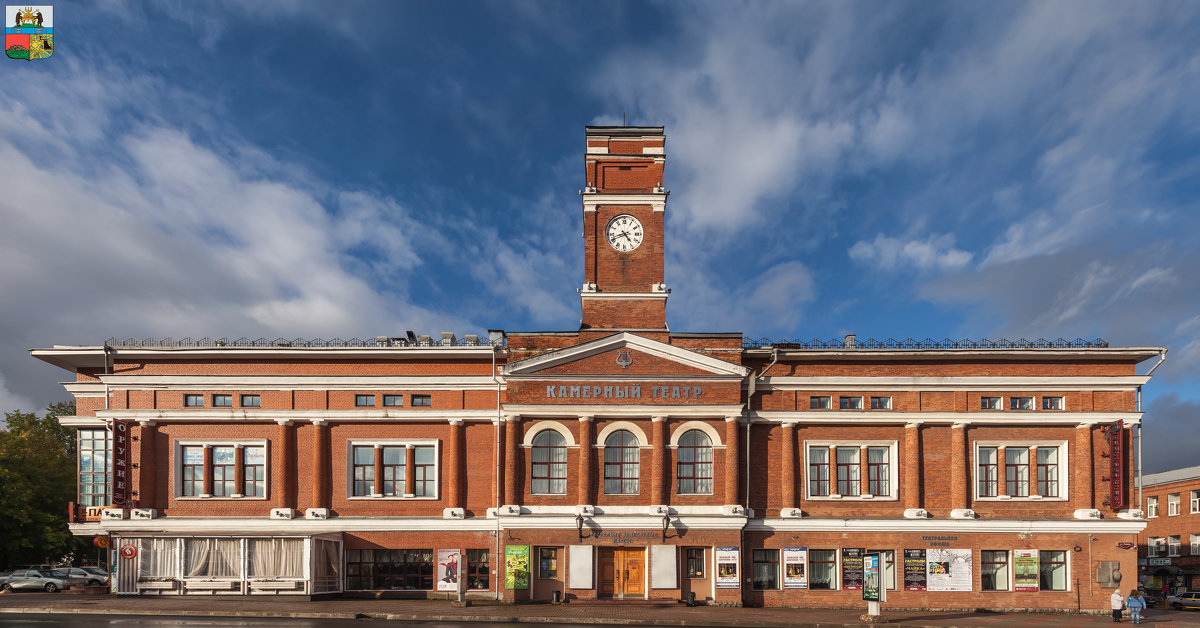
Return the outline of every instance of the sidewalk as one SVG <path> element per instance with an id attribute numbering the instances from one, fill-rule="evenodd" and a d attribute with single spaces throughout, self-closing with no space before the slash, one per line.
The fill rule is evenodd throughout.
<path id="1" fill-rule="evenodd" d="M 807 626 L 826 628 L 867 625 L 858 618 L 864 610 L 701 607 L 636 605 L 497 605 L 476 603 L 459 609 L 442 600 L 379 600 L 345 599 L 313 602 L 279 597 L 143 597 L 103 595 L 94 596 L 33 593 L 0 594 L 0 613 L 60 613 L 85 614 L 174 615 L 205 617 L 269 617 L 286 618 L 379 619 L 413 621 L 528 623 L 542 625 L 592 624 L 682 626 L 762 626 L 766 627 Z M 1113 625 L 1109 616 L 912 611 L 884 611 L 890 623 L 915 627 L 1055 626 L 1072 627 Z M 1200 612 L 1168 612 L 1151 610 L 1144 618 L 1144 623 L 1172 627 L 1200 626 Z"/>

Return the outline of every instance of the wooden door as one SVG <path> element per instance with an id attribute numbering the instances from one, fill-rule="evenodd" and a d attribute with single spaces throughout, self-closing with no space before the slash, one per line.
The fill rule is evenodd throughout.
<path id="1" fill-rule="evenodd" d="M 612 548 L 599 548 L 599 562 L 598 577 L 599 587 L 598 594 L 602 596 L 614 596 L 617 592 L 617 586 L 616 553 Z"/>
<path id="2" fill-rule="evenodd" d="M 623 550 L 623 565 L 622 580 L 623 588 L 622 593 L 626 596 L 644 596 L 644 551 L 639 549 Z"/>
<path id="3" fill-rule="evenodd" d="M 643 549 L 609 548 L 600 548 L 598 578 L 599 588 L 597 593 L 601 596 L 611 596 L 618 599 L 629 597 L 645 597 L 644 572 L 645 553 Z"/>

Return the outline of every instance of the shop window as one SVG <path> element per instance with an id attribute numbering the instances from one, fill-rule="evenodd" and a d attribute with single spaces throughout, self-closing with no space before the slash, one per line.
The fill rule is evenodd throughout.
<path id="1" fill-rule="evenodd" d="M 809 496 L 829 496 L 829 449 L 825 446 L 813 446 L 808 448 L 807 458 L 808 462 L 808 472 Z"/>
<path id="2" fill-rule="evenodd" d="M 241 498 L 266 498 L 267 473 L 266 445 L 262 440 L 242 443 L 227 442 L 211 443 L 177 442 L 178 480 L 176 494 L 181 497 L 234 499 Z M 238 484 L 238 471 L 242 474 L 242 484 Z"/>
<path id="3" fill-rule="evenodd" d="M 403 407 L 403 395 L 383 395 L 383 407 Z"/>
<path id="4" fill-rule="evenodd" d="M 1007 447 L 1005 451 L 1005 494 L 1012 497 L 1027 497 L 1029 493 L 1029 450 L 1025 447 Z"/>
<path id="5" fill-rule="evenodd" d="M 756 590 L 779 590 L 779 551 L 772 549 L 754 549 L 752 553 L 752 587 Z"/>
<path id="6" fill-rule="evenodd" d="M 257 408 L 261 406 L 261 397 L 257 394 L 242 394 L 240 397 L 240 406 L 244 408 Z"/>
<path id="7" fill-rule="evenodd" d="M 850 409 L 861 410 L 863 406 L 863 398 L 860 396 L 841 396 L 839 399 L 839 409 Z"/>
<path id="8" fill-rule="evenodd" d="M 1005 550 L 981 550 L 981 588 L 985 591 L 1009 591 L 1009 552 Z"/>
<path id="9" fill-rule="evenodd" d="M 704 548 L 685 548 L 685 555 L 686 577 L 692 579 L 700 579 L 705 577 L 705 561 L 704 556 L 705 552 Z"/>
<path id="10" fill-rule="evenodd" d="M 548 547 L 539 548 L 538 565 L 538 577 L 542 579 L 556 579 L 558 576 L 558 548 Z"/>
<path id="11" fill-rule="evenodd" d="M 372 394 L 355 394 L 355 407 L 375 407 L 375 396 Z"/>
<path id="12" fill-rule="evenodd" d="M 296 538 L 249 538 L 247 542 L 247 555 L 248 577 L 257 579 L 272 578 L 304 578 L 304 539 Z"/>
<path id="13" fill-rule="evenodd" d="M 1181 546 L 1181 535 L 1173 535 L 1168 537 L 1168 556 L 1175 557 L 1180 556 Z"/>
<path id="14" fill-rule="evenodd" d="M 112 437 L 106 428 L 85 428 L 78 430 L 78 463 L 79 467 L 78 488 L 78 502 L 80 506 L 88 507 L 107 506 L 110 501 L 108 496 L 111 476 Z"/>
<path id="15" fill-rule="evenodd" d="M 212 407 L 217 408 L 227 408 L 232 407 L 233 396 L 230 394 L 212 394 Z"/>
<path id="16" fill-rule="evenodd" d="M 1019 443 L 975 442 L 975 498 L 980 499 L 1016 499 L 1025 500 L 1037 498 L 1065 499 L 1060 480 L 1066 460 L 1065 443 Z"/>
<path id="17" fill-rule="evenodd" d="M 985 396 L 981 398 L 981 410 L 998 410 L 1002 409 L 1002 398 L 997 396 Z"/>
<path id="18" fill-rule="evenodd" d="M 1167 498 L 1168 512 L 1168 516 L 1177 516 L 1181 514 L 1180 493 L 1175 493 L 1173 494 L 1168 494 Z"/>
<path id="19" fill-rule="evenodd" d="M 604 494 L 639 494 L 640 452 L 638 439 L 629 430 L 617 430 L 606 438 L 604 448 Z"/>
<path id="20" fill-rule="evenodd" d="M 1157 557 L 1166 553 L 1166 540 L 1162 537 L 1149 537 L 1147 543 L 1147 557 Z"/>
<path id="21" fill-rule="evenodd" d="M 1033 410 L 1033 397 L 1018 396 L 1010 398 L 1010 410 Z"/>
<path id="22" fill-rule="evenodd" d="M 177 574 L 178 538 L 139 538 L 137 542 L 137 561 L 139 578 L 154 579 L 176 578 Z"/>
<path id="23" fill-rule="evenodd" d="M 350 497 L 382 497 L 395 498 L 408 496 L 407 472 L 410 455 L 413 463 L 413 497 L 437 497 L 437 454 L 435 445 L 422 445 L 392 441 L 378 443 L 350 443 Z"/>
<path id="24" fill-rule="evenodd" d="M 1158 517 L 1158 496 L 1147 496 L 1147 518 L 1153 518 Z"/>
<path id="25" fill-rule="evenodd" d="M 490 588 L 490 574 L 489 549 L 466 549 L 467 561 L 467 588 L 474 590 L 486 590 Z"/>
<path id="26" fill-rule="evenodd" d="M 209 579 L 237 579 L 241 577 L 241 553 L 240 540 L 231 538 L 184 538 L 184 576 L 188 578 Z"/>
<path id="27" fill-rule="evenodd" d="M 884 585 L 890 590 L 896 590 L 897 586 L 895 560 L 895 550 L 889 550 L 867 549 L 865 554 L 879 554 L 881 558 L 881 565 Z"/>
<path id="28" fill-rule="evenodd" d="M 434 562 L 432 549 L 347 549 L 346 554 L 346 585 L 348 590 L 432 590 L 433 586 Z"/>
<path id="29" fill-rule="evenodd" d="M 204 407 L 204 396 L 201 394 L 186 394 L 183 396 L 184 402 L 184 408 L 200 408 Z"/>
<path id="30" fill-rule="evenodd" d="M 677 449 L 677 493 L 682 494 L 713 494 L 713 450 L 710 437 L 702 430 L 694 429 L 686 432 L 680 437 Z"/>
<path id="31" fill-rule="evenodd" d="M 870 406 L 872 410 L 877 410 L 881 409 L 888 410 L 892 409 L 892 398 L 889 396 L 872 396 L 870 399 Z"/>
<path id="32" fill-rule="evenodd" d="M 567 460 L 567 451 L 564 437 L 553 429 L 544 429 L 537 434 L 532 441 L 531 494 L 566 494 Z"/>
<path id="33" fill-rule="evenodd" d="M 411 407 L 431 407 L 431 396 L 427 394 L 415 394 L 411 396 Z"/>
<path id="34" fill-rule="evenodd" d="M 836 550 L 809 549 L 809 565 L 810 571 L 809 588 L 815 590 L 832 590 L 837 588 L 836 570 L 837 564 Z"/>
<path id="35" fill-rule="evenodd" d="M 836 447 L 837 495 L 860 495 L 860 470 L 859 457 L 860 447 Z"/>
<path id="36" fill-rule="evenodd" d="M 831 409 L 831 396 L 810 396 L 810 409 L 815 410 L 826 410 Z"/>
<path id="37" fill-rule="evenodd" d="M 1042 398 L 1042 410 L 1064 410 L 1064 398 L 1060 396 L 1046 396 Z"/>
<path id="38" fill-rule="evenodd" d="M 1044 591 L 1067 591 L 1067 568 L 1065 551 L 1039 551 L 1040 589 Z"/>

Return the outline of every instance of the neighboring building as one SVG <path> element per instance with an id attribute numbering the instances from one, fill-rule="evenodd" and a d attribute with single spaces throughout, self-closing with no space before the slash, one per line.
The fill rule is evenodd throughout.
<path id="1" fill-rule="evenodd" d="M 770 343 L 744 340 L 740 333 L 680 333 L 666 328 L 664 142 L 663 128 L 587 127 L 583 199 L 584 269 L 579 330 L 380 338 L 364 341 L 128 341 L 32 350 L 34 356 L 71 372 L 78 413 L 61 421 L 80 432 L 80 485 L 71 528 L 75 534 L 111 536 L 120 593 L 322 594 L 341 591 L 436 597 L 448 595 L 460 575 L 472 596 L 507 600 L 687 598 L 721 605 L 860 606 L 864 552 L 882 552 L 890 608 L 1105 609 L 1112 587 L 1133 584 L 1137 556 L 1130 549 L 1145 524 L 1133 501 L 1132 430 L 1140 421 L 1138 363 L 1163 354 L 1159 348 L 1111 348 L 1101 341 L 828 341 Z"/>
<path id="2" fill-rule="evenodd" d="M 1149 588 L 1160 590 L 1165 583 L 1172 591 L 1183 590 L 1200 591 L 1200 466 L 1144 475 L 1142 484 L 1147 525 L 1139 537 L 1139 564 L 1142 580 Z"/>

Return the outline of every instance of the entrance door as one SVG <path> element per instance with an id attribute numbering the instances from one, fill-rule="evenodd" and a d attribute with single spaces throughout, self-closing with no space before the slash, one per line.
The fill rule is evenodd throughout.
<path id="1" fill-rule="evenodd" d="M 603 596 L 611 596 L 617 599 L 629 597 L 644 597 L 644 570 L 645 554 L 643 548 L 600 548 L 599 565 L 599 594 Z"/>

